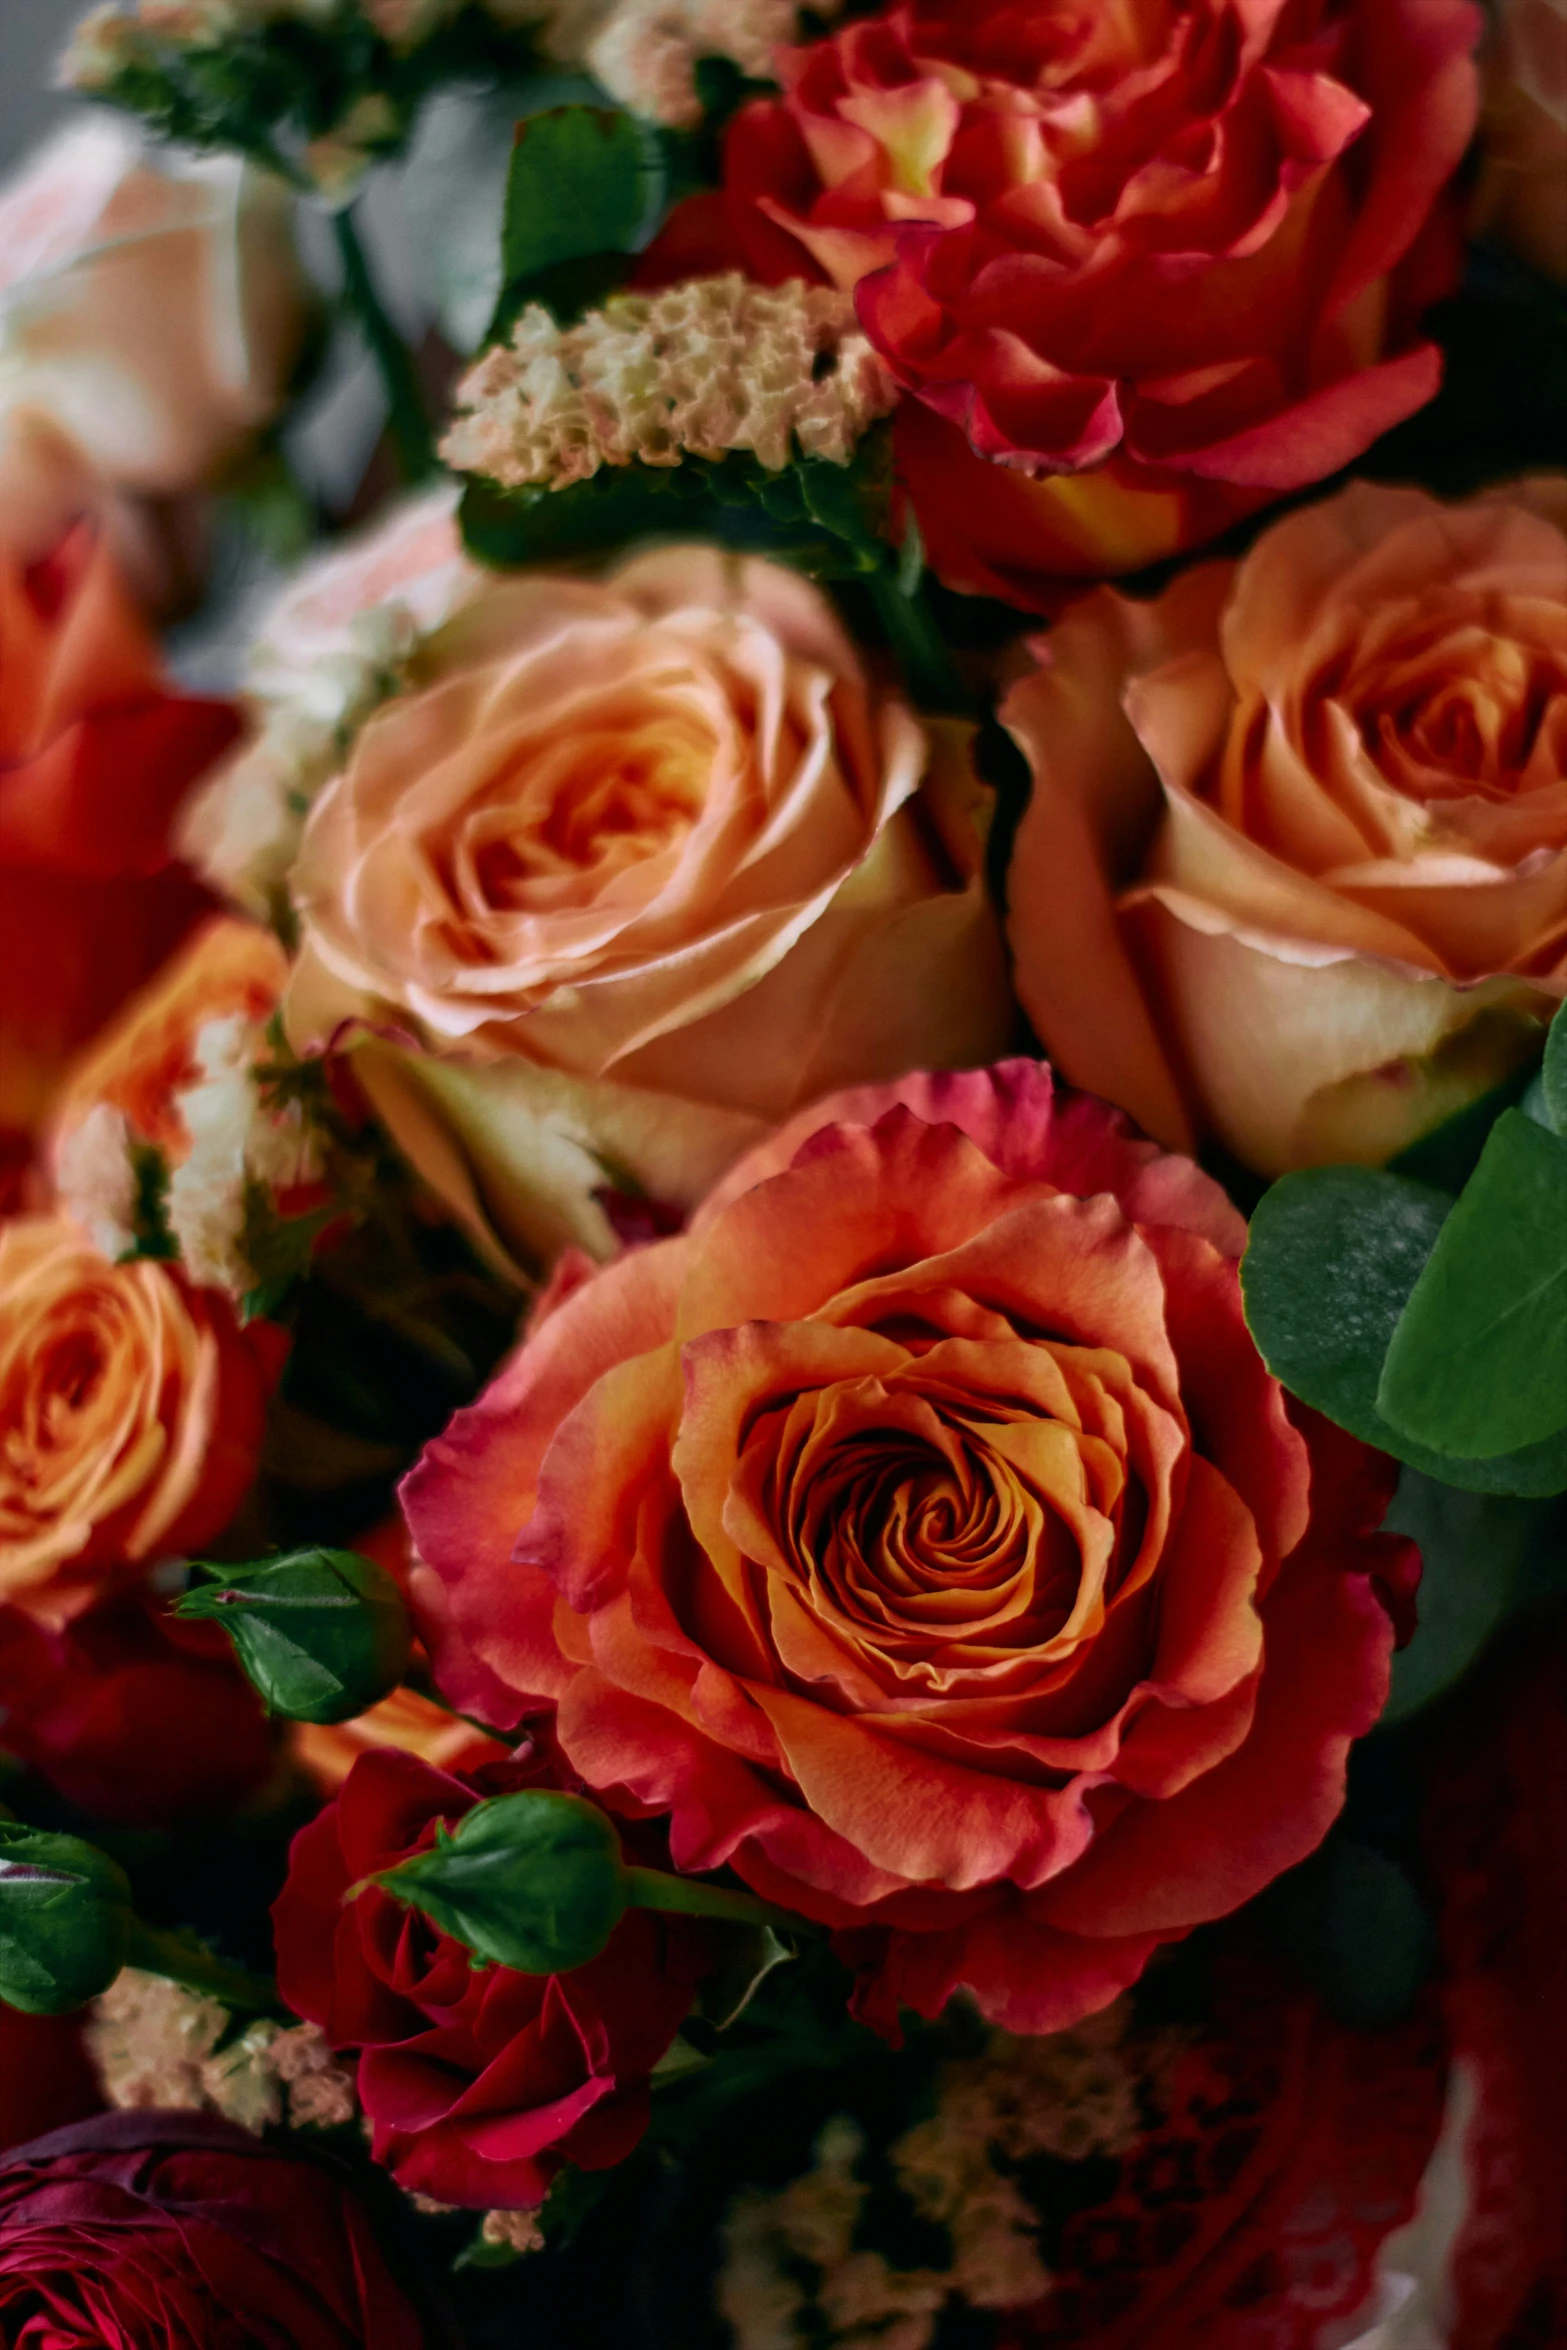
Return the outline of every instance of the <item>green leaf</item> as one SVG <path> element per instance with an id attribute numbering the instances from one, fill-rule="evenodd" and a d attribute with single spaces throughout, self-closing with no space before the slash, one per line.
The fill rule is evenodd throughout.
<path id="1" fill-rule="evenodd" d="M 1338 1832 L 1309 1860 L 1278 1883 L 1266 1898 L 1266 1909 L 1293 1962 L 1337 2019 L 1359 2030 L 1386 2027 L 1407 2012 L 1436 1959 L 1436 1939 L 1432 1921 L 1413 1883 L 1398 1863 L 1378 1848 Z"/>
<path id="2" fill-rule="evenodd" d="M 1461 1492 L 1406 1467 L 1385 1525 L 1415 1540 L 1423 1556 L 1416 1631 L 1410 1645 L 1393 1656 L 1391 1693 L 1381 1720 L 1392 1723 L 1413 1714 L 1449 1688 L 1471 1664 L 1514 1605 L 1544 1594 L 1553 1565 L 1559 1578 L 1567 1575 L 1567 1506 L 1563 1502 Z"/>
<path id="3" fill-rule="evenodd" d="M 1457 1197 L 1477 1165 L 1493 1125 L 1504 1110 L 1521 1104 L 1534 1078 L 1534 1069 L 1527 1063 L 1489 1091 L 1443 1121 L 1389 1161 L 1387 1170 L 1442 1189 Z"/>
<path id="4" fill-rule="evenodd" d="M 1555 1014 L 1548 1034 L 1541 1077 L 1546 1109 L 1555 1134 L 1567 1139 L 1567 1002 Z"/>
<path id="5" fill-rule="evenodd" d="M 463 1943 L 479 1960 L 536 1975 L 566 1972 L 601 1954 L 627 1905 L 618 1834 L 606 1814 L 578 1796 L 549 1790 L 529 1790 L 481 1801 L 451 1829 L 438 1828 L 436 1845 L 370 1880 L 395 1898 L 419 1909 L 441 1930 Z"/>
<path id="6" fill-rule="evenodd" d="M 331 1725 L 362 1714 L 397 1686 L 407 1666 L 412 1628 L 397 1581 L 375 1562 L 350 1552 L 313 1547 L 239 1568 L 197 1563 L 213 1587 L 196 1587 L 177 1601 L 174 1613 L 183 1618 L 218 1622 L 227 1634 L 242 1666 L 272 1712 L 293 1719 Z"/>
<path id="7" fill-rule="evenodd" d="M 1377 1409 L 1377 1391 L 1392 1334 L 1452 1208 L 1450 1197 L 1434 1188 L 1377 1170 L 1336 1166 L 1286 1175 L 1264 1195 L 1253 1216 L 1241 1275 L 1247 1320 L 1268 1367 L 1291 1392 L 1354 1434 L 1447 1484 L 1482 1492 L 1549 1495 L 1567 1486 L 1567 1439 L 1557 1438 L 1489 1459 L 1448 1454 L 1400 1435 Z"/>
<path id="8" fill-rule="evenodd" d="M 631 115 L 575 104 L 536 114 L 519 123 L 508 182 L 503 235 L 504 307 L 513 316 L 520 300 L 549 273 L 548 297 L 558 319 L 566 319 L 605 289 L 604 257 L 633 252 L 651 209 L 658 172 L 655 148 Z M 575 294 L 564 264 L 593 264 Z"/>
<path id="9" fill-rule="evenodd" d="M 124 1965 L 134 1922 L 129 1885 L 117 1863 L 82 1839 L 0 1820 L 0 2001 L 34 2015 L 70 2013 L 107 1988 Z"/>
<path id="10" fill-rule="evenodd" d="M 1441 1232 L 1393 1333 L 1375 1400 L 1383 1416 L 1405 1439 L 1487 1460 L 1541 1442 L 1567 1428 L 1567 1143 L 1513 1109 L 1495 1123 L 1476 1170 Z"/>

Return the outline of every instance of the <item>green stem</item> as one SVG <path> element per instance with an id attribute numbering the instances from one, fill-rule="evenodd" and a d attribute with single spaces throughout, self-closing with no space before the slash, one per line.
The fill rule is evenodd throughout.
<path id="1" fill-rule="evenodd" d="M 183 1936 L 155 1928 L 138 1918 L 133 1923 L 125 1963 L 174 1981 L 189 1990 L 215 1998 L 231 2009 L 262 2013 L 277 2013 L 279 2004 L 275 1983 L 269 1978 L 226 1965 Z"/>
<path id="2" fill-rule="evenodd" d="M 866 577 L 890 644 L 914 699 L 924 708 L 949 712 L 968 712 L 972 703 L 947 646 L 941 638 L 920 585 L 909 592 L 903 587 L 895 557 L 869 567 Z"/>
<path id="3" fill-rule="evenodd" d="M 744 1892 L 636 1866 L 625 1868 L 622 1879 L 628 1906 L 770 1927 L 793 1933 L 813 1931 L 808 1922 Z"/>
<path id="4" fill-rule="evenodd" d="M 334 230 L 343 272 L 343 294 L 346 305 L 358 323 L 377 366 L 389 405 L 389 424 L 399 464 L 406 481 L 416 484 L 438 469 L 431 429 L 411 356 L 381 304 L 355 224 L 353 206 L 344 205 L 333 213 Z"/>

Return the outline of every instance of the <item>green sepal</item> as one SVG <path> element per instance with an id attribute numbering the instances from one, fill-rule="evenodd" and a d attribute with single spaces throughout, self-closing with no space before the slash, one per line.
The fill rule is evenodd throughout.
<path id="1" fill-rule="evenodd" d="M 583 1798 L 552 1790 L 526 1790 L 481 1801 L 451 1828 L 438 1824 L 435 1845 L 369 1880 L 398 1900 L 418 1908 L 443 1932 L 462 1942 L 478 1960 L 535 1975 L 565 1972 L 585 1964 L 603 1952 L 628 1903 L 618 1835 L 609 1817 Z"/>
<path id="2" fill-rule="evenodd" d="M 1474 1174 L 1444 1224 L 1393 1332 L 1376 1395 L 1377 1408 L 1402 1439 L 1486 1459 L 1544 1442 L 1567 1427 L 1567 1143 L 1516 1109 L 1508 1109 L 1493 1126 Z"/>
<path id="3" fill-rule="evenodd" d="M 79 1838 L 40 1830 L 15 1821 L 0 1819 L 0 2001 L 32 2015 L 71 2013 L 108 1988 L 125 1964 L 135 1922 L 129 1884 L 117 1862 Z"/>
<path id="4" fill-rule="evenodd" d="M 272 1713 L 324 1725 L 344 1721 L 365 1712 L 400 1683 L 412 1648 L 408 1610 L 395 1579 L 377 1563 L 351 1552 L 312 1547 L 239 1568 L 197 1562 L 197 1571 L 211 1580 L 183 1595 L 173 1611 L 183 1618 L 218 1622 L 228 1635 L 240 1663 Z"/>

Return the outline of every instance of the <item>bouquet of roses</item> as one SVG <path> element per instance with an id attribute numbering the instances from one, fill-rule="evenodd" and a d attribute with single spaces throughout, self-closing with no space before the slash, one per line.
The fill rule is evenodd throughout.
<path id="1" fill-rule="evenodd" d="M 108 0 L 75 28 L 61 76 L 86 102 L 0 193 L 0 2340 L 58 2345 L 589 2350 L 1523 2350 L 1567 2340 L 1567 2044 L 1558 1983 L 1567 1886 L 1567 32 L 1560 1 L 958 0 Z"/>

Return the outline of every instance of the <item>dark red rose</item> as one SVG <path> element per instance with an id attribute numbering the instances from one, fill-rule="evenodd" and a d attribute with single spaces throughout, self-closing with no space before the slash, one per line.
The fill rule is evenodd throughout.
<path id="1" fill-rule="evenodd" d="M 336 2048 L 359 2050 L 358 2093 L 373 2126 L 373 2150 L 406 2189 L 476 2208 L 532 2208 L 565 2159 L 589 2169 L 610 2167 L 631 2151 L 647 2123 L 649 2075 L 679 2029 L 708 1960 L 708 1937 L 689 1921 L 629 1911 L 600 1958 L 563 1976 L 534 1977 L 503 1968 L 473 1969 L 466 1949 L 375 1887 L 345 1905 L 348 1887 L 433 1843 L 437 1821 L 456 1821 L 480 1798 L 539 1777 L 509 1766 L 460 1780 L 399 1751 L 380 1750 L 358 1759 L 339 1797 L 293 1841 L 288 1881 L 274 1909 L 280 1989 L 289 2006 L 324 2029 Z"/>
<path id="2" fill-rule="evenodd" d="M 34 2016 L 0 2004 L 0 2151 L 98 2112 L 103 2103 L 81 2040 L 80 2019 L 74 2016 Z"/>
<path id="3" fill-rule="evenodd" d="M 0 2160 L 0 2340 L 49 2350 L 425 2350 L 425 2330 L 384 2261 L 367 2218 L 336 2166 L 260 2140 L 213 2116 L 155 2111 L 112 2113 L 41 2137 Z"/>
<path id="4" fill-rule="evenodd" d="M 172 852 L 170 833 L 177 810 L 193 782 L 237 737 L 240 719 L 228 702 L 187 698 L 168 689 L 154 644 L 114 569 L 106 543 L 82 524 L 47 562 L 29 567 L 0 551 L 0 1124 L 35 1132 L 46 1113 L 64 1063 L 160 964 L 212 900 Z"/>
<path id="5" fill-rule="evenodd" d="M 1178 0 L 1121 8 L 1097 0 L 909 0 L 778 58 L 783 95 L 745 107 L 730 126 L 722 196 L 696 198 L 653 248 L 643 278 L 739 265 L 762 279 L 809 276 L 856 288 L 860 320 L 910 397 L 897 415 L 898 461 L 936 570 L 954 584 L 1048 606 L 1053 577 L 1127 571 L 1201 542 L 1260 504 L 1333 473 L 1433 395 L 1441 363 L 1418 320 L 1457 268 L 1459 239 L 1443 191 L 1475 128 L 1478 13 L 1461 0 Z"/>
<path id="6" fill-rule="evenodd" d="M 273 1745 L 262 1703 L 239 1668 L 219 1626 L 180 1623 L 152 1596 L 139 1594 L 91 1611 L 54 1632 L 13 1608 L 0 1609 L 0 1747 L 34 1769 L 74 1805 L 95 1817 L 129 1826 L 158 1826 L 231 1812 L 257 1791 L 271 1767 Z"/>

